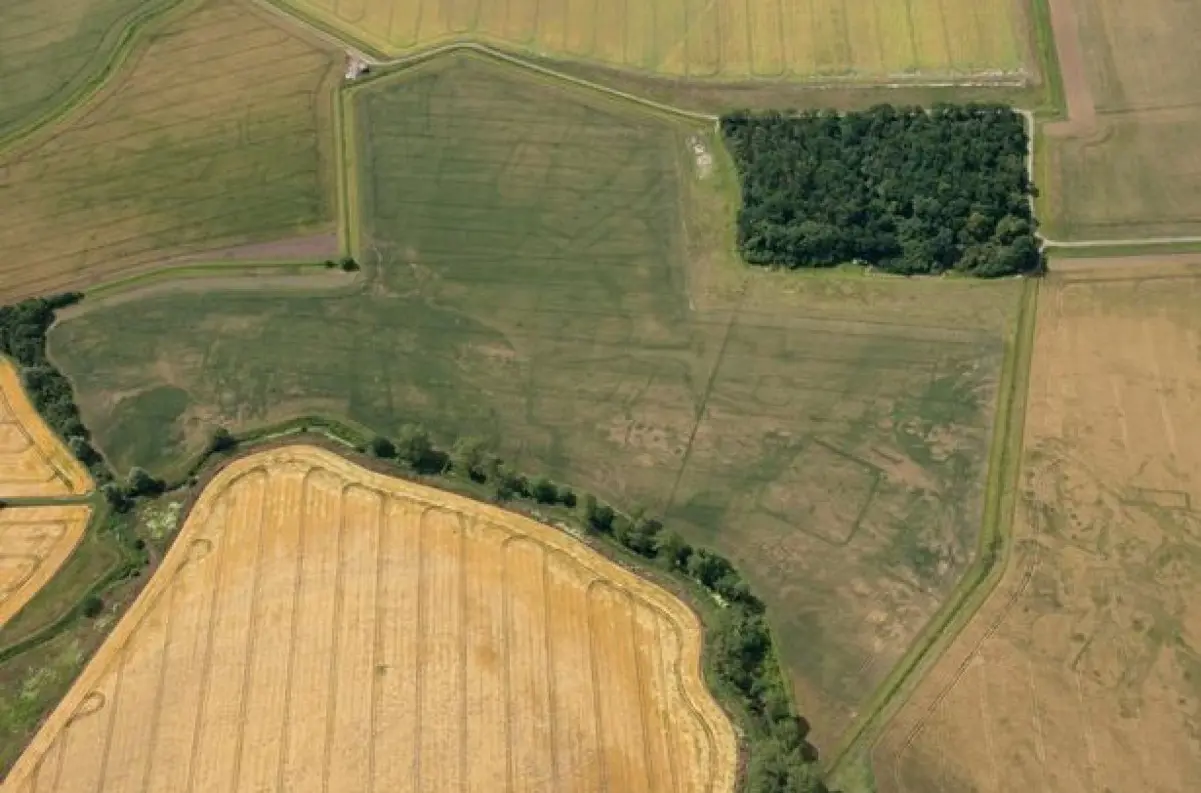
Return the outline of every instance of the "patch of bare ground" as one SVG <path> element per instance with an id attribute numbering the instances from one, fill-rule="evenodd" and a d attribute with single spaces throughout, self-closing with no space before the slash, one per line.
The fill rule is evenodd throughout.
<path id="1" fill-rule="evenodd" d="M 286 238 L 273 241 L 229 247 L 174 257 L 165 263 L 172 264 L 194 262 L 233 261 L 315 261 L 335 258 L 339 253 L 339 241 L 336 233 L 327 233 Z"/>
<path id="2" fill-rule="evenodd" d="M 920 793 L 936 789 L 988 793 L 1028 790 L 1080 793 L 1125 790 L 1172 793 L 1193 789 L 1201 775 L 1201 448 L 1196 431 L 1201 392 L 1201 314 L 1201 268 L 1196 260 L 1149 269 L 1146 262 L 1089 269 L 1079 261 L 1068 271 L 1051 273 L 1040 295 L 1021 487 L 1008 566 L 996 591 L 918 688 L 876 745 L 873 760 L 879 793 Z"/>

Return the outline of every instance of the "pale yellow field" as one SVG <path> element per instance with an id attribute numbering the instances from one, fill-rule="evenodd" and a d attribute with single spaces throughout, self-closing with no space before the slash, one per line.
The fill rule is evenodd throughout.
<path id="1" fill-rule="evenodd" d="M 383 54 L 395 57 L 452 40 L 477 39 L 527 53 L 582 60 L 665 75 L 729 80 L 835 76 L 871 79 L 914 76 L 960 76 L 1023 71 L 1024 45 L 1016 0 L 969 0 L 955 3 L 932 0 L 619 0 L 610 3 L 591 0 L 314 0 L 276 0 L 327 27 L 346 32 Z"/>
<path id="2" fill-rule="evenodd" d="M 0 627 L 6 624 L 51 577 L 65 561 L 82 536 L 90 515 L 90 507 L 82 505 L 0 508 Z"/>
<path id="3" fill-rule="evenodd" d="M 1174 262 L 1080 263 L 1051 274 L 1040 293 L 1021 492 L 1014 530 L 1012 559 L 996 591 L 906 704 L 876 747 L 874 762 L 879 793 L 942 791 L 1092 793 L 1105 790 L 1174 793 L 1197 789 L 1201 774 L 1201 441 L 1197 415 L 1201 399 L 1201 257 L 1182 257 Z"/>
<path id="4" fill-rule="evenodd" d="M 0 358 L 0 497 L 36 497 L 87 494 L 93 486 L 90 476 L 84 467 L 73 457 L 60 440 L 43 421 L 31 404 L 21 384 L 18 372 L 10 361 Z"/>
<path id="5" fill-rule="evenodd" d="M 700 627 L 692 612 L 672 596 L 609 562 L 560 531 L 487 505 L 368 472 L 327 451 L 298 445 L 257 454 L 232 463 L 206 487 L 161 568 L 17 763 L 5 791 L 331 791 L 555 791 L 725 793 L 733 788 L 737 757 L 733 730 L 699 675 Z"/>

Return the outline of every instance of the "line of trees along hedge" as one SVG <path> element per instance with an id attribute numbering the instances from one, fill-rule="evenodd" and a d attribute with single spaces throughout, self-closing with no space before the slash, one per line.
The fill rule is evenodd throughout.
<path id="1" fill-rule="evenodd" d="M 1002 105 L 938 105 L 928 109 L 880 105 L 862 112 L 732 113 L 721 118 L 721 130 L 740 174 L 742 204 L 737 223 L 738 246 L 749 263 L 793 268 L 830 266 L 859 260 L 901 274 L 960 272 L 987 277 L 1037 271 L 1043 266 L 1029 199 L 1035 193 L 1027 172 L 1028 136 L 1020 113 Z"/>
<path id="2" fill-rule="evenodd" d="M 481 439 L 460 438 L 447 453 L 437 448 L 423 428 L 413 425 L 404 427 L 395 440 L 376 436 L 362 448 L 374 456 L 395 461 L 418 473 L 457 476 L 488 488 L 492 499 L 501 503 L 519 499 L 551 507 L 569 509 L 590 535 L 614 542 L 655 565 L 695 582 L 720 603 L 716 617 L 706 624 L 707 657 L 723 689 L 737 700 L 752 749 L 745 792 L 749 793 L 826 793 L 813 747 L 807 741 L 808 724 L 795 713 L 778 661 L 762 604 L 732 564 L 716 552 L 692 546 L 656 518 L 640 513 L 625 515 L 590 494 L 580 494 L 545 477 L 527 478 L 487 449 Z"/>
<path id="3" fill-rule="evenodd" d="M 90 469 L 96 479 L 102 483 L 113 478 L 103 459 L 92 446 L 90 433 L 83 423 L 76 404 L 71 383 L 46 357 L 46 334 L 54 320 L 56 311 L 79 301 L 84 296 L 79 293 L 64 293 L 48 297 L 31 299 L 16 304 L 0 307 L 0 350 L 17 364 L 23 384 L 39 414 L 66 442 L 72 453 Z"/>

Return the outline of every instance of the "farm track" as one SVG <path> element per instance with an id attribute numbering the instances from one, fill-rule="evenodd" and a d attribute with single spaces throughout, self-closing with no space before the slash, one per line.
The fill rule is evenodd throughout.
<path id="1" fill-rule="evenodd" d="M 704 685 L 700 671 L 701 629 L 694 614 L 668 593 L 608 561 L 554 528 L 463 498 L 368 472 L 327 451 L 297 445 L 251 455 L 231 464 L 206 487 L 162 566 L 15 766 L 5 790 L 209 790 L 280 783 L 289 790 L 485 789 L 502 789 L 519 781 L 545 791 L 599 790 L 727 793 L 734 786 L 737 746 L 732 727 Z"/>

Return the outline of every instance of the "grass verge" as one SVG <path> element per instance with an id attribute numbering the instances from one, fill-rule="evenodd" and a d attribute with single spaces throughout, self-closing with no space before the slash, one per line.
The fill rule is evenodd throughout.
<path id="1" fill-rule="evenodd" d="M 918 637 L 902 660 L 895 666 L 864 709 L 864 713 L 826 762 L 826 767 L 832 778 L 842 774 L 848 759 L 868 756 L 870 745 L 888 719 L 916 684 L 920 676 L 949 644 L 987 598 L 999 580 L 1009 558 L 1009 533 L 1013 515 L 1019 477 L 1035 324 L 1039 279 L 1026 279 L 1016 326 L 1002 374 L 998 409 L 990 453 L 984 518 L 975 559 L 939 612 Z"/>

